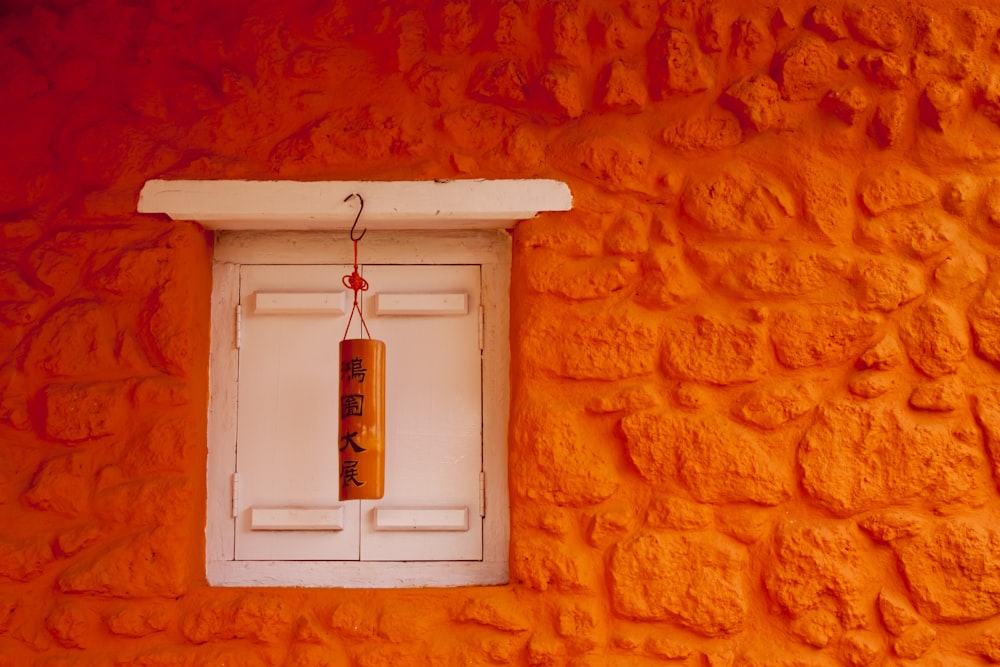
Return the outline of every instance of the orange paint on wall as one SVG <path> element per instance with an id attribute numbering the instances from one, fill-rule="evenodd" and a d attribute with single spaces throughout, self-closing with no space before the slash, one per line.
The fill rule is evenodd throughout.
<path id="1" fill-rule="evenodd" d="M 923 664 L 963 666 L 1000 663 L 1000 409 L 1000 290 L 995 267 L 1000 239 L 1000 61 L 997 50 L 1000 4 L 658 2 L 654 0 L 331 2 L 10 2 L 0 13 L 0 515 L 0 666 L 415 665 L 626 665 L 747 666 Z M 294 179 L 558 178 L 574 190 L 574 210 L 521 222 L 513 232 L 510 585 L 478 588 L 391 590 L 211 589 L 204 577 L 206 418 L 212 238 L 197 225 L 134 213 L 141 183 L 156 177 Z"/>

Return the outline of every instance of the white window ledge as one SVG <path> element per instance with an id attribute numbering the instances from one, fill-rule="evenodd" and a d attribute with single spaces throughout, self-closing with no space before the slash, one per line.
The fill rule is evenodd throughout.
<path id="1" fill-rule="evenodd" d="M 357 198 L 344 201 L 352 194 L 359 194 L 364 200 L 364 209 L 359 222 L 360 228 L 382 230 L 459 230 L 507 228 L 520 220 L 529 219 L 544 211 L 566 211 L 572 209 L 572 196 L 566 184 L 557 180 L 536 179 L 472 180 L 474 179 L 420 181 L 257 181 L 235 180 L 151 180 L 146 182 L 140 193 L 137 210 L 141 213 L 164 213 L 172 219 L 197 221 L 211 230 L 348 230 L 360 210 Z"/>

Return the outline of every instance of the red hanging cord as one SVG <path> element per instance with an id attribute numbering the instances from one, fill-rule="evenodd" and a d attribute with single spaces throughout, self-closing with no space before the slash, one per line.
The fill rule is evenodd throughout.
<path id="1" fill-rule="evenodd" d="M 352 289 L 354 294 L 353 304 L 343 339 L 346 341 L 355 310 L 357 311 L 365 334 L 370 340 L 371 336 L 364 319 L 362 311 L 359 304 L 359 292 L 367 291 L 369 287 L 368 283 L 359 273 L 358 268 L 358 240 L 354 240 L 354 269 L 351 274 L 343 276 L 342 281 L 345 287 Z"/>
<path id="2" fill-rule="evenodd" d="M 368 282 L 359 274 L 358 253 L 358 243 L 368 230 L 366 228 L 356 239 L 354 235 L 356 226 L 364 207 L 364 201 L 361 195 L 354 193 L 345 198 L 345 202 L 356 196 L 360 202 L 360 207 L 350 232 L 350 236 L 354 246 L 354 258 L 353 273 L 343 276 L 342 281 L 344 286 L 352 290 L 354 295 L 353 304 L 345 330 L 343 340 L 346 340 L 355 311 L 357 311 L 364 332 L 370 340 L 372 338 L 364 320 L 363 313 L 359 303 L 359 292 L 367 291 L 369 287 Z"/>

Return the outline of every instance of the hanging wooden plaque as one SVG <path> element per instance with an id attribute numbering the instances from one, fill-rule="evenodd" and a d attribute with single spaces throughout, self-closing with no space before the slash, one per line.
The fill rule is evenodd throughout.
<path id="1" fill-rule="evenodd" d="M 385 445 L 385 345 L 383 341 L 368 339 L 349 339 L 340 342 L 340 401 L 339 440 L 340 464 L 339 497 L 341 501 L 359 499 L 381 499 L 384 493 Z"/>

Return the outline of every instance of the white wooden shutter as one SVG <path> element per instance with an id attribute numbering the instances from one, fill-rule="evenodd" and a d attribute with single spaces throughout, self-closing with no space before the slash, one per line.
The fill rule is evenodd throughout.
<path id="1" fill-rule="evenodd" d="M 386 395 L 386 462 L 385 497 L 379 501 L 362 501 L 361 560 L 478 560 L 482 558 L 482 522 L 479 513 L 479 482 L 482 463 L 481 352 L 479 346 L 480 271 L 478 266 L 365 266 L 363 273 L 371 288 L 365 297 L 365 317 L 373 337 L 386 341 L 387 390 Z M 397 516 L 409 517 L 410 531 L 386 527 L 394 523 L 376 514 L 381 507 Z M 468 529 L 457 529 L 454 519 L 442 519 L 442 510 L 450 510 L 451 518 L 463 511 L 468 515 Z"/>
<path id="2" fill-rule="evenodd" d="M 236 560 L 351 560 L 360 557 L 358 504 L 338 502 L 339 461 L 337 448 L 338 346 L 348 319 L 343 306 L 346 295 L 340 279 L 351 268 L 342 266 L 245 265 L 240 269 L 241 337 L 239 354 L 237 452 Z M 253 510 L 331 510 L 342 508 L 342 529 L 274 530 L 253 528 Z M 328 295 L 340 293 L 340 309 L 330 308 Z"/>

